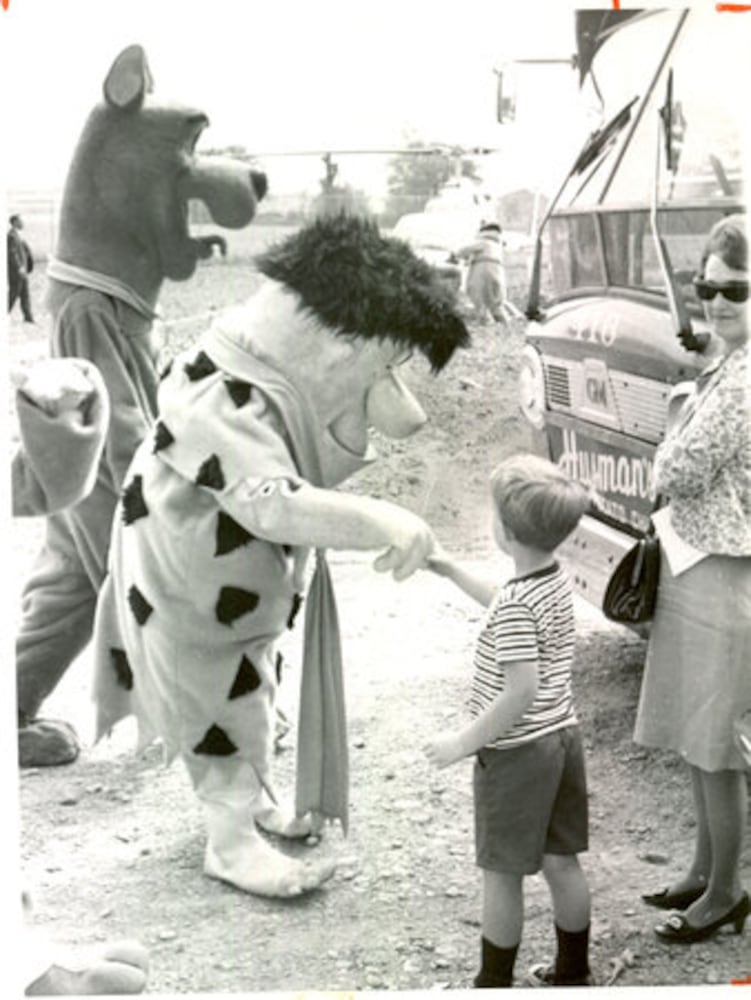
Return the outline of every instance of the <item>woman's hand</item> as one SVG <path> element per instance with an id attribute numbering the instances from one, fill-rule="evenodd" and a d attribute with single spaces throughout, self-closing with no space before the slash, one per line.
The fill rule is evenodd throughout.
<path id="1" fill-rule="evenodd" d="M 454 735 L 447 735 L 438 737 L 428 742 L 423 749 L 429 762 L 440 769 L 447 767 L 459 761 L 465 756 L 458 737 Z"/>

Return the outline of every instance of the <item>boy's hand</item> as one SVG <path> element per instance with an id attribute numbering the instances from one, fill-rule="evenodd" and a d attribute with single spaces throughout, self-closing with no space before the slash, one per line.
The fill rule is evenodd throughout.
<path id="1" fill-rule="evenodd" d="M 462 759 L 465 755 L 458 739 L 455 735 L 439 736 L 428 742 L 423 749 L 429 762 L 441 769 L 451 765 Z"/>

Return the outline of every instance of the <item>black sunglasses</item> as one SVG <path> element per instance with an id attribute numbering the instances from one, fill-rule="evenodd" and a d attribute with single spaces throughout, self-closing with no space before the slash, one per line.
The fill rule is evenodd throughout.
<path id="1" fill-rule="evenodd" d="M 731 303 L 744 303 L 749 297 L 749 281 L 734 281 L 718 284 L 698 278 L 694 278 L 693 284 L 698 298 L 703 301 L 711 301 L 719 292 Z"/>

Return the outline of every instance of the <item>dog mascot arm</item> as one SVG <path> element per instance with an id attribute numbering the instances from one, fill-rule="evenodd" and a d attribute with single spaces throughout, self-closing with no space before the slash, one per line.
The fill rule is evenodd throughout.
<path id="1" fill-rule="evenodd" d="M 46 359 L 17 377 L 16 404 L 21 442 L 11 465 L 12 505 L 14 517 L 48 514 L 79 502 L 92 489 L 109 422 L 109 406 L 107 390 L 97 369 L 84 359 Z"/>
<path id="2" fill-rule="evenodd" d="M 92 290 L 82 288 L 69 298 L 62 310 L 54 336 L 53 352 L 65 357 L 86 357 L 94 363 L 109 390 L 110 404 L 110 419 L 103 457 L 114 490 L 119 493 L 134 452 L 149 430 L 149 403 L 144 397 L 144 378 L 134 379 L 132 375 L 132 361 L 124 354 L 122 330 L 118 318 L 118 305 L 114 300 Z M 129 340 L 127 352 L 140 351 L 145 359 L 153 353 L 150 340 L 139 341 Z M 153 357 L 141 368 L 146 373 L 154 367 Z"/>

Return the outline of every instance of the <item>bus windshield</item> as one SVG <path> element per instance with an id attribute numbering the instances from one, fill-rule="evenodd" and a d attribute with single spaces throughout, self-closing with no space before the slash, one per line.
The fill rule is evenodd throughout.
<path id="1" fill-rule="evenodd" d="M 661 293 L 665 291 L 649 219 L 657 179 L 658 220 L 679 288 L 689 305 L 697 306 L 692 283 L 704 237 L 716 220 L 743 204 L 742 162 L 744 130 L 747 126 L 744 99 L 751 84 L 751 19 L 722 16 L 713 9 L 703 10 L 692 8 L 682 23 L 684 12 L 675 9 L 652 13 L 612 34 L 594 60 L 594 76 L 605 103 L 603 120 L 638 98 L 631 110 L 631 120 L 592 163 L 569 179 L 547 228 L 547 240 L 543 243 L 542 302 L 582 289 L 622 288 Z M 673 149 L 677 160 L 674 171 L 666 169 L 666 145 L 659 112 L 666 103 L 668 73 L 672 70 Z"/>
<path id="2" fill-rule="evenodd" d="M 609 287 L 662 293 L 665 289 L 649 219 L 649 210 L 645 208 L 556 214 L 549 222 L 542 290 L 544 302 L 582 289 L 599 290 Z M 719 206 L 683 207 L 675 205 L 658 211 L 659 226 L 668 249 L 678 288 L 689 305 L 699 308 L 692 284 L 707 232 L 723 213 Z"/>

